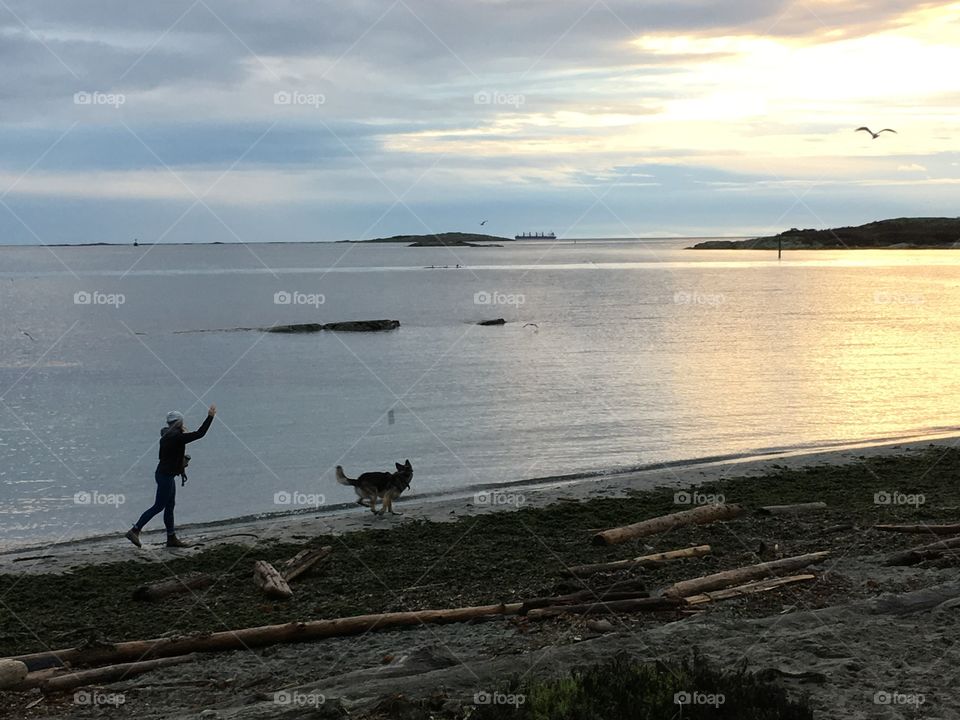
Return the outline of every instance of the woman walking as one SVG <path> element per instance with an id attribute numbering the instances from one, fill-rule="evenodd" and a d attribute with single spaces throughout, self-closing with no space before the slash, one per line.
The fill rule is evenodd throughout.
<path id="1" fill-rule="evenodd" d="M 183 414 L 177 411 L 168 412 L 166 427 L 162 428 L 159 446 L 159 460 L 155 473 L 155 479 L 157 486 L 155 503 L 142 514 L 140 518 L 125 535 L 136 547 L 141 547 L 140 534 L 143 527 L 156 515 L 162 511 L 167 534 L 166 546 L 175 548 L 190 547 L 179 540 L 175 534 L 174 515 L 176 489 L 176 476 L 185 473 L 185 445 L 205 436 L 216 414 L 216 405 L 210 405 L 206 419 L 195 432 L 185 432 L 183 426 Z"/>

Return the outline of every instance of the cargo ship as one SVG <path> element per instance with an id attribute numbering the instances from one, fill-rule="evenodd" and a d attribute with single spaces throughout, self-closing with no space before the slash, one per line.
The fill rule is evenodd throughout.
<path id="1" fill-rule="evenodd" d="M 547 233 L 540 232 L 528 233 L 523 233 L 515 235 L 515 240 L 536 239 L 542 239 L 553 240 L 557 238 L 554 232 L 551 231 Z"/>

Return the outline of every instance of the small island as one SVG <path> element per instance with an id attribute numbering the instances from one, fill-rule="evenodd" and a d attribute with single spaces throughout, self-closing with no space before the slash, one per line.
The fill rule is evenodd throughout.
<path id="1" fill-rule="evenodd" d="M 511 238 L 501 237 L 478 233 L 446 232 L 437 234 L 413 235 L 399 235 L 388 237 L 354 241 L 350 240 L 339 242 L 362 243 L 404 243 L 411 247 L 502 247 L 501 242 L 513 240 Z"/>
<path id="2" fill-rule="evenodd" d="M 873 222 L 859 226 L 820 230 L 794 228 L 776 235 L 743 240 L 712 240 L 701 242 L 687 249 L 747 249 L 776 250 L 780 247 L 785 250 L 800 249 L 947 249 L 960 248 L 960 218 L 899 218 Z"/>

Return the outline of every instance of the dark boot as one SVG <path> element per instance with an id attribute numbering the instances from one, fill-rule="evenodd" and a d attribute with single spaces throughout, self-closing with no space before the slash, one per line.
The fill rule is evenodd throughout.
<path id="1" fill-rule="evenodd" d="M 142 546 L 140 538 L 140 532 L 137 528 L 132 528 L 126 533 L 125 537 L 138 548 L 141 548 Z"/>
<path id="2" fill-rule="evenodd" d="M 190 547 L 190 545 L 179 540 L 175 534 L 167 536 L 166 547 L 171 548 L 186 548 Z"/>

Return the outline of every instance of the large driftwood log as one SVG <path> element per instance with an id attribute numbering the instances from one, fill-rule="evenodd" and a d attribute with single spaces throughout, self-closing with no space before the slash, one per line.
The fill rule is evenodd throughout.
<path id="1" fill-rule="evenodd" d="M 688 510 L 654 518 L 626 526 L 605 530 L 595 535 L 593 539 L 594 544 L 604 544 L 609 545 L 621 543 L 632 539 L 670 531 L 678 527 L 694 524 L 706 524 L 721 520 L 731 519 L 741 515 L 744 511 L 741 506 L 733 504 L 713 504 L 701 506 Z"/>
<path id="2" fill-rule="evenodd" d="M 656 598 L 643 598 L 616 600 L 608 602 L 597 602 L 572 605 L 553 606 L 530 610 L 526 616 L 532 619 L 542 619 L 567 614 L 609 614 L 648 611 L 661 611 L 677 608 L 682 601 L 675 598 L 658 597 Z"/>
<path id="3" fill-rule="evenodd" d="M 68 663 L 74 666 L 92 666 L 182 655 L 195 652 L 211 652 L 237 650 L 283 643 L 306 642 L 325 638 L 353 635 L 373 631 L 435 623 L 457 623 L 519 613 L 522 603 L 513 603 L 449 609 L 441 609 L 375 614 L 229 630 L 197 636 L 183 636 L 124 642 L 100 647 L 72 648 L 21 655 L 9 659 L 20 660 L 32 668 Z"/>
<path id="4" fill-rule="evenodd" d="M 695 605 L 770 591 L 786 585 L 814 580 L 816 576 L 811 574 L 802 574 L 787 577 L 761 580 L 734 587 L 682 598 L 686 605 Z"/>
<path id="5" fill-rule="evenodd" d="M 104 684 L 119 681 L 163 667 L 190 662 L 196 659 L 196 654 L 190 654 L 114 665 L 58 675 L 50 678 L 41 683 L 40 687 L 43 692 L 61 692 L 92 684 Z"/>
<path id="6" fill-rule="evenodd" d="M 924 560 L 939 557 L 943 555 L 951 549 L 960 548 L 960 537 L 955 537 L 942 540 L 926 545 L 916 547 L 889 555 L 885 562 L 888 565 L 910 565 L 918 563 Z"/>
<path id="7" fill-rule="evenodd" d="M 282 567 L 282 576 L 285 581 L 290 582 L 309 571 L 320 561 L 328 557 L 332 552 L 332 546 L 325 546 L 318 549 L 307 549 L 300 552 L 292 558 L 286 561 Z"/>
<path id="8" fill-rule="evenodd" d="M 676 583 L 663 590 L 663 596 L 679 598 L 700 594 L 733 586 L 775 575 L 791 572 L 821 561 L 829 555 L 829 551 L 822 551 L 734 569 Z"/>
<path id="9" fill-rule="evenodd" d="M 172 578 L 159 582 L 138 587 L 133 591 L 133 599 L 140 601 L 153 601 L 165 598 L 171 595 L 185 593 L 206 588 L 214 583 L 215 579 L 211 574 L 194 573 L 188 575 Z"/>
<path id="10" fill-rule="evenodd" d="M 923 524 L 886 524 L 873 526 L 874 530 L 889 532 L 923 534 L 946 535 L 955 535 L 960 534 L 960 524 L 952 524 L 927 525 Z"/>
<path id="11" fill-rule="evenodd" d="M 292 597 L 293 592 L 284 578 L 271 564 L 261 560 L 254 562 L 254 583 L 268 596 L 277 598 L 286 599 Z"/>
<path id="12" fill-rule="evenodd" d="M 579 577 L 584 577 L 601 572 L 610 572 L 628 569 L 657 567 L 672 561 L 681 559 L 704 556 L 711 552 L 711 547 L 706 544 L 692 547 L 636 557 L 637 558 L 602 563 L 588 564 L 571 567 L 565 570 L 564 574 Z"/>
<path id="13" fill-rule="evenodd" d="M 804 503 L 781 505 L 765 506 L 758 508 L 757 513 L 767 515 L 782 515 L 797 514 L 825 509 L 827 508 L 827 504 L 821 501 Z"/>

